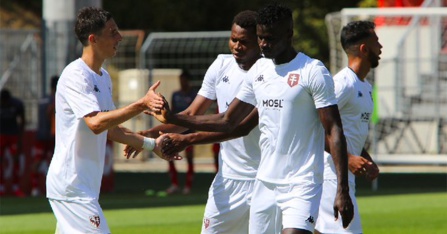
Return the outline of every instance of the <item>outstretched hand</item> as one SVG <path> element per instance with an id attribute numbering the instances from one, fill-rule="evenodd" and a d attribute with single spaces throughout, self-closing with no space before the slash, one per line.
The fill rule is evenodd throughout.
<path id="1" fill-rule="evenodd" d="M 334 204 L 334 214 L 335 220 L 338 220 L 340 214 L 342 219 L 342 223 L 344 228 L 347 228 L 352 220 L 354 215 L 354 210 L 353 206 L 352 201 L 349 195 L 349 190 L 347 190 L 343 192 L 337 192 Z"/>
<path id="2" fill-rule="evenodd" d="M 186 141 L 186 139 L 185 135 L 176 133 L 167 133 L 165 134 L 168 138 L 169 136 L 170 141 L 167 141 L 163 146 L 161 150 L 164 155 L 172 155 L 177 154 L 182 151 L 186 149 L 190 144 Z"/>
<path id="3" fill-rule="evenodd" d="M 158 81 L 152 85 L 144 97 L 144 102 L 148 110 L 155 111 L 160 111 L 163 107 L 164 103 L 163 99 L 165 99 L 158 93 L 157 95 L 156 90 L 160 84 L 160 81 Z"/>
<path id="4" fill-rule="evenodd" d="M 158 95 L 162 98 L 163 102 L 163 107 L 158 110 L 146 111 L 143 113 L 154 116 L 156 119 L 162 123 L 168 124 L 168 116 L 171 115 L 169 104 L 163 95 L 159 94 Z"/>
<path id="5" fill-rule="evenodd" d="M 172 140 L 166 135 L 161 132 L 159 132 L 160 136 L 159 137 L 155 139 L 155 144 L 156 142 L 154 149 L 151 151 L 153 152 L 158 156 L 163 159 L 167 161 L 177 160 L 181 160 L 183 158 L 177 153 L 179 152 L 168 153 L 170 154 L 162 153 L 162 148 L 166 145 L 171 145 L 170 141 Z M 135 158 L 139 153 L 143 151 L 143 149 L 142 148 L 138 149 L 127 144 L 124 150 L 124 155 L 128 160 L 129 158 L 130 157 Z M 137 132 L 141 135 L 145 136 L 148 134 L 144 134 L 144 131 L 139 131 L 141 132 Z"/>
<path id="6" fill-rule="evenodd" d="M 137 149 L 129 145 L 126 145 L 124 149 L 124 155 L 126 158 L 127 159 L 131 158 L 129 157 L 135 158 L 139 153 L 143 151 L 142 147 L 141 149 Z"/>
<path id="7" fill-rule="evenodd" d="M 166 153 L 162 152 L 162 148 L 166 145 L 170 145 L 171 140 L 167 135 L 160 132 L 160 136 L 156 139 L 156 145 L 154 149 L 153 150 L 154 153 L 161 158 L 167 161 L 179 160 L 184 159 L 178 153 L 178 152 L 170 154 L 164 154 Z"/>

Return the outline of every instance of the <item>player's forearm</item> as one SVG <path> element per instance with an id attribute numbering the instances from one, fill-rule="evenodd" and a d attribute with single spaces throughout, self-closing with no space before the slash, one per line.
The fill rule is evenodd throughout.
<path id="1" fill-rule="evenodd" d="M 341 129 L 342 128 L 336 128 L 331 135 L 329 143 L 330 150 L 330 154 L 332 155 L 336 170 L 338 185 L 338 189 L 348 189 L 348 158 L 347 153 L 346 140 Z"/>
<path id="2" fill-rule="evenodd" d="M 198 132 L 194 133 L 191 133 L 184 135 L 187 140 L 188 145 L 205 144 L 215 143 L 229 140 L 240 137 L 241 136 L 235 136 L 237 135 L 231 133 L 215 132 Z"/>
<path id="3" fill-rule="evenodd" d="M 327 107 L 318 109 L 319 116 L 325 130 L 325 139 L 326 143 L 325 148 L 329 150 L 329 152 L 333 158 L 336 169 L 337 180 L 338 184 L 337 188 L 338 192 L 344 192 L 349 191 L 348 180 L 348 157 L 347 153 L 346 140 L 343 131 L 342 124 L 340 116 L 337 105 L 332 105 Z"/>
<path id="4" fill-rule="evenodd" d="M 139 114 L 143 111 L 147 109 L 143 102 L 138 101 L 125 107 L 118 109 L 106 112 L 94 112 L 84 117 L 85 120 L 90 129 L 96 134 L 98 134 L 104 131 L 117 126 L 122 123 Z"/>
<path id="5" fill-rule="evenodd" d="M 160 132 L 165 133 L 181 133 L 186 131 L 189 129 L 184 127 L 172 124 L 160 124 L 162 125 L 158 125 L 152 128 L 142 132 L 145 136 L 153 138 L 157 138 L 160 134 Z"/>
<path id="6" fill-rule="evenodd" d="M 168 120 L 170 123 L 188 128 L 202 131 L 219 132 L 230 132 L 235 128 L 230 122 L 226 121 L 223 114 L 202 115 L 198 116 L 193 116 L 177 114 L 172 116 Z"/>
<path id="7" fill-rule="evenodd" d="M 202 115 L 194 116 L 179 114 L 174 115 L 170 114 L 164 116 L 165 120 L 164 122 L 172 123 L 173 124 L 178 125 L 192 129 L 203 131 L 218 132 L 231 132 L 252 112 L 255 107 L 251 104 L 243 102 L 236 98 L 231 102 L 226 112 L 218 114 L 208 115 Z"/>
<path id="8" fill-rule="evenodd" d="M 109 129 L 107 137 L 110 140 L 120 143 L 132 146 L 136 149 L 141 149 L 143 144 L 143 136 L 139 135 L 120 125 L 117 126 L 110 129 Z"/>

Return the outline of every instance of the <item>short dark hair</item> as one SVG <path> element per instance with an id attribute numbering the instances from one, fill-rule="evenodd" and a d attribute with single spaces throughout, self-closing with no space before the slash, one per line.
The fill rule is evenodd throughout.
<path id="1" fill-rule="evenodd" d="M 76 21 L 75 26 L 75 32 L 77 37 L 82 44 L 84 46 L 88 45 L 88 36 L 91 34 L 99 34 L 105 26 L 107 21 L 109 21 L 112 17 L 111 13 L 102 9 L 97 8 L 93 7 L 86 7 L 79 10 Z"/>
<path id="2" fill-rule="evenodd" d="M 235 24 L 245 29 L 251 29 L 255 31 L 256 31 L 256 27 L 257 23 L 258 13 L 254 11 L 250 10 L 246 10 L 237 14 L 234 18 L 232 24 Z"/>
<path id="3" fill-rule="evenodd" d="M 373 31 L 375 28 L 375 23 L 370 21 L 353 21 L 344 26 L 341 31 L 340 38 L 342 47 L 348 54 L 348 52 L 351 47 L 356 45 L 373 35 Z"/>
<path id="4" fill-rule="evenodd" d="M 274 3 L 270 4 L 263 8 L 259 10 L 258 23 L 258 24 L 263 25 L 272 25 L 281 22 L 292 22 L 292 13 L 291 9 L 283 4 L 274 2 L 276 3 Z"/>

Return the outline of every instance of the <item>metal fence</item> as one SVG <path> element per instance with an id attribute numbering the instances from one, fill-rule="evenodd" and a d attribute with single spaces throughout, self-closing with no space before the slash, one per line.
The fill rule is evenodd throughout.
<path id="1" fill-rule="evenodd" d="M 36 30 L 16 30 L 2 29 L 0 32 L 0 88 L 4 88 L 10 90 L 12 95 L 22 100 L 25 103 L 27 123 L 26 128 L 31 129 L 35 128 L 37 124 L 37 101 L 42 95 L 42 83 L 41 70 L 42 66 L 41 59 L 41 48 L 40 31 Z"/>
<path id="2" fill-rule="evenodd" d="M 214 32 L 186 32 L 164 33 L 153 33 L 149 34 L 142 47 L 140 64 L 140 68 L 144 68 L 149 69 L 149 74 L 152 78 L 151 72 L 153 69 L 168 68 L 173 68 L 188 69 L 194 78 L 193 83 L 196 87 L 200 85 L 207 69 L 216 58 L 218 54 L 226 54 L 230 53 L 228 46 L 228 39 L 231 32 L 227 31 L 218 31 Z"/>

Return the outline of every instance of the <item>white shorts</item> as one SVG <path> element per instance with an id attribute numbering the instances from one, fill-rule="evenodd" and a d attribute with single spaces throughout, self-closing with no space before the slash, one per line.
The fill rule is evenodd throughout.
<path id="1" fill-rule="evenodd" d="M 226 233 L 239 234 L 247 234 L 248 230 L 250 200 L 254 182 L 254 180 L 236 180 L 223 178 L 219 173 L 214 179 L 209 191 L 207 203 L 205 209 L 201 233 L 204 234 Z"/>
<path id="2" fill-rule="evenodd" d="M 355 184 L 351 183 L 349 185 L 349 192 L 354 208 L 354 216 L 348 228 L 344 229 L 342 223 L 341 216 L 336 222 L 335 220 L 333 207 L 337 188 L 337 179 L 332 179 L 330 180 L 324 180 L 323 187 L 323 192 L 320 204 L 319 213 L 319 217 L 317 220 L 316 229 L 321 233 L 343 233 L 358 234 L 363 233 L 362 228 L 361 222 L 355 195 Z"/>
<path id="3" fill-rule="evenodd" d="M 318 209 L 321 196 L 322 184 L 297 184 L 283 185 L 267 183 L 257 180 L 255 183 L 250 213 L 250 218 L 249 233 L 256 234 L 266 233 L 264 234 L 281 233 L 281 229 L 290 228 L 294 228 L 307 230 L 313 232 L 315 223 L 318 216 Z"/>
<path id="4" fill-rule="evenodd" d="M 57 220 L 56 234 L 60 234 L 93 233 L 102 233 L 100 234 L 111 233 L 107 223 L 102 210 L 97 200 L 87 200 L 65 201 L 60 200 L 48 199 Z"/>

